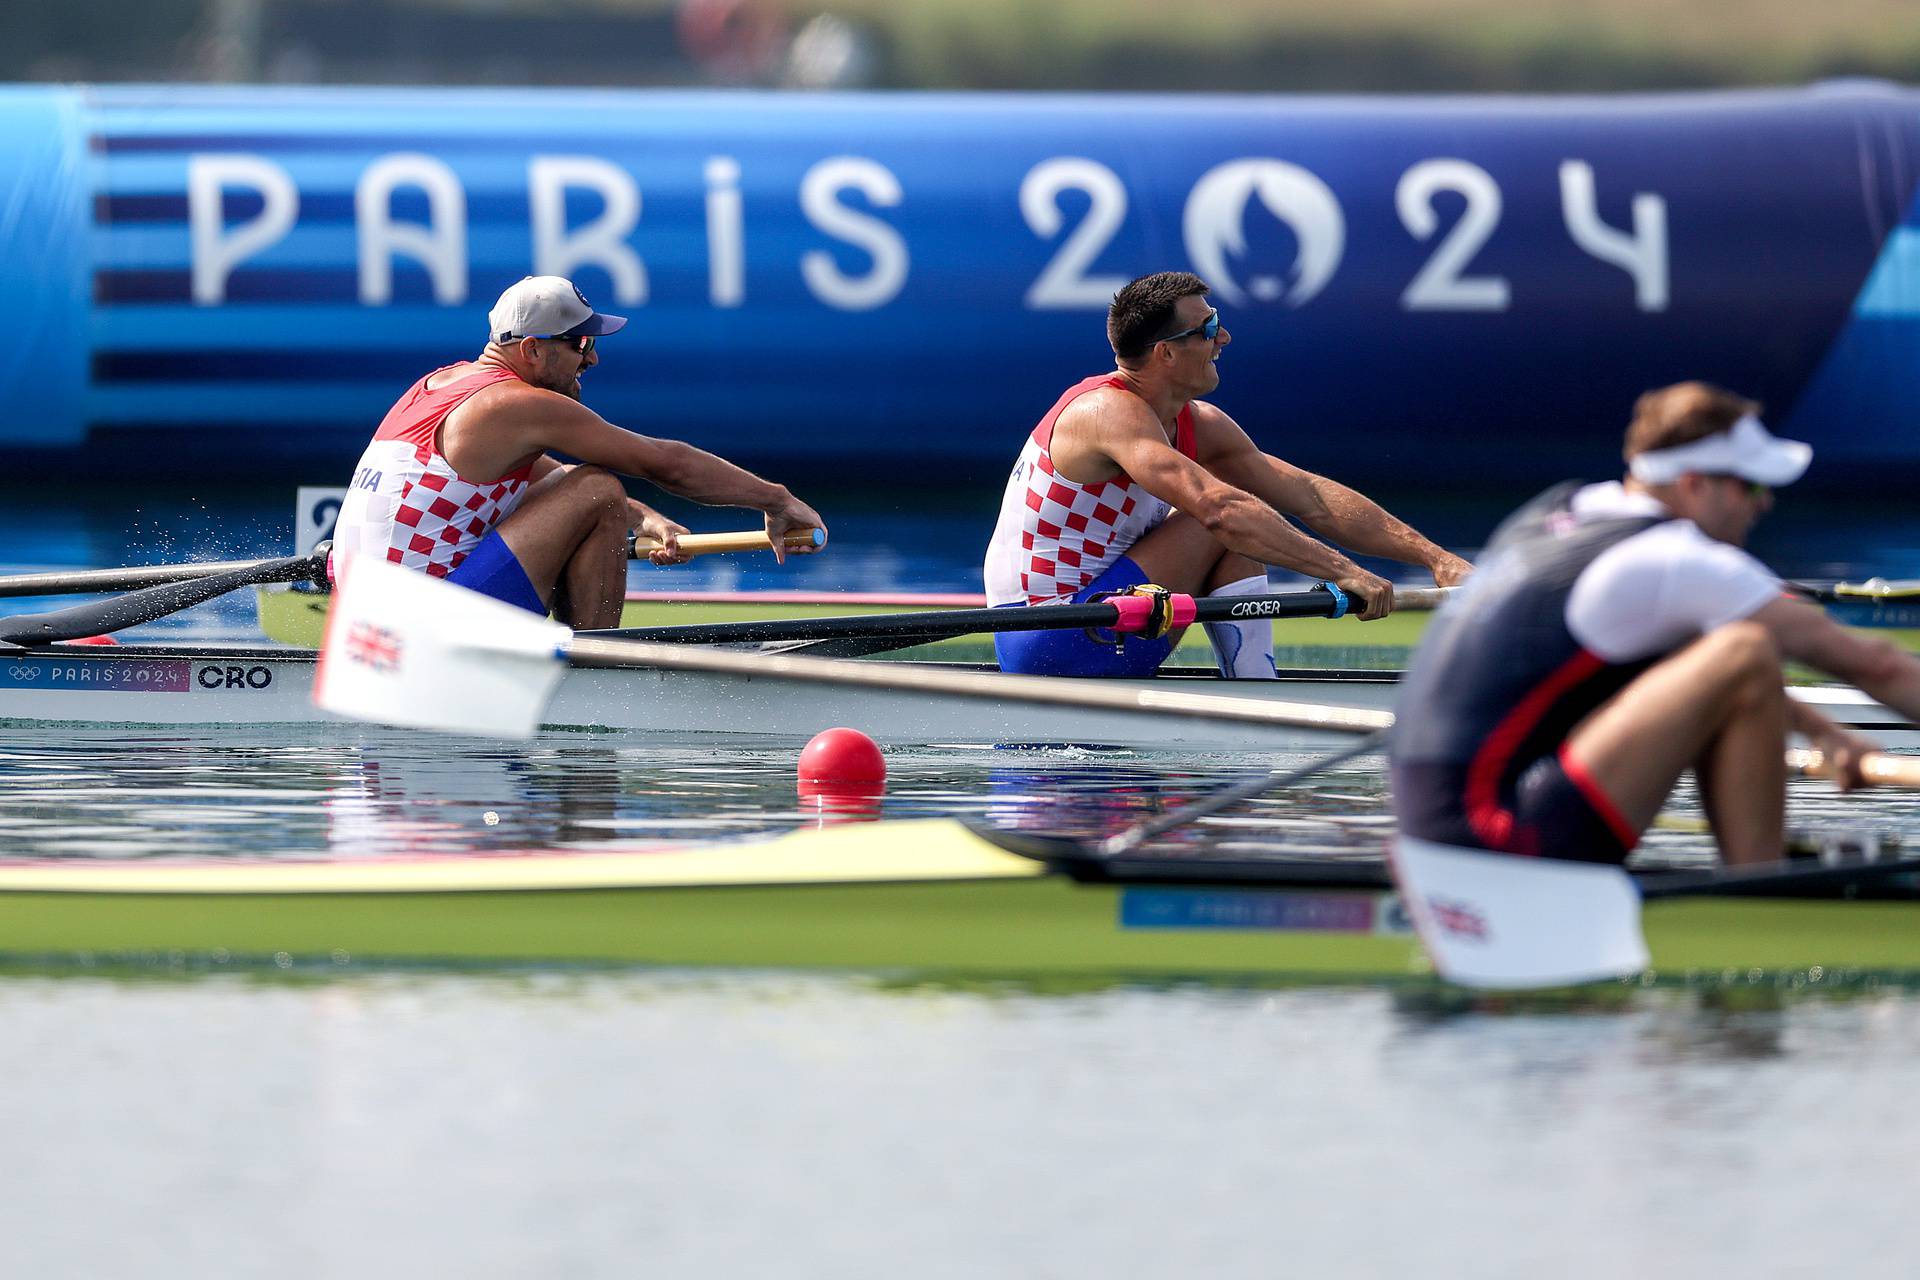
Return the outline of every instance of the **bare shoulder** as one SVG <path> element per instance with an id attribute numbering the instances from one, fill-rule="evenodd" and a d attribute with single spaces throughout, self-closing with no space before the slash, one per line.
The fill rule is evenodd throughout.
<path id="1" fill-rule="evenodd" d="M 1196 430 L 1228 428 L 1239 430 L 1238 424 L 1223 410 L 1207 401 L 1195 400 L 1190 402 L 1192 417 Z"/>
<path id="2" fill-rule="evenodd" d="M 504 378 L 474 392 L 467 402 L 474 404 L 507 405 L 543 404 L 555 401 L 567 401 L 568 398 L 556 392 L 530 384 L 517 378 Z"/>
<path id="3" fill-rule="evenodd" d="M 579 424 L 585 422 L 604 422 L 599 415 L 568 396 L 515 379 L 506 379 L 478 390 L 454 411 L 457 416 L 498 426 L 505 424 L 526 425 L 537 429 L 540 424 Z"/>
<path id="4" fill-rule="evenodd" d="M 1101 386 L 1076 397 L 1061 414 L 1055 423 L 1056 439 L 1063 430 L 1075 438 L 1094 439 L 1142 433 L 1161 434 L 1158 420 L 1146 403 L 1138 396 L 1115 387 Z"/>
<path id="5" fill-rule="evenodd" d="M 1251 440 L 1246 431 L 1238 422 L 1222 409 L 1208 402 L 1196 400 L 1191 402 L 1192 418 L 1196 435 L 1203 440 L 1210 438 L 1244 443 Z"/>
<path id="6" fill-rule="evenodd" d="M 1251 439 L 1235 420 L 1223 410 L 1207 402 L 1197 400 L 1190 403 L 1197 455 L 1203 460 L 1210 461 L 1255 449 Z"/>
<path id="7" fill-rule="evenodd" d="M 504 380 L 474 392 L 448 415 L 441 429 L 441 450 L 460 474 L 477 478 L 502 476 L 546 452 L 559 451 L 579 457 L 591 451 L 600 434 L 617 430 L 589 409 L 566 396 L 516 380 Z"/>
<path id="8" fill-rule="evenodd" d="M 1138 446 L 1165 439 L 1156 418 L 1140 397 L 1113 387 L 1098 387 L 1075 398 L 1055 421 L 1050 450 L 1056 468 L 1069 479 L 1085 484 L 1107 481 L 1127 469 L 1120 460 Z"/>

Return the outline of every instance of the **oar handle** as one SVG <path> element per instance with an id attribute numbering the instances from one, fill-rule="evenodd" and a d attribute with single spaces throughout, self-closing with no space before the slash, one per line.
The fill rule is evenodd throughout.
<path id="1" fill-rule="evenodd" d="M 772 549 L 772 542 L 764 530 L 709 534 L 685 534 L 678 539 L 678 547 L 683 556 L 692 557 L 712 554 L 767 551 Z M 824 546 L 827 539 L 826 530 L 816 528 L 788 533 L 783 540 L 784 549 L 794 551 L 804 551 Z M 662 545 L 659 540 L 635 535 L 631 540 L 631 557 L 642 558 Z"/>
<path id="2" fill-rule="evenodd" d="M 1785 584 L 1789 590 L 1820 603 L 1853 602 L 1911 602 L 1920 597 L 1920 579 L 1889 580 L 1877 577 L 1858 583 L 1837 582 L 1831 584 L 1791 582 Z"/>
<path id="3" fill-rule="evenodd" d="M 1458 588 L 1446 587 L 1405 588 L 1397 586 L 1394 590 L 1394 606 L 1396 611 L 1429 611 L 1439 608 Z"/>
<path id="4" fill-rule="evenodd" d="M 1861 774 L 1870 785 L 1908 787 L 1920 787 L 1920 757 L 1895 756 L 1880 752 L 1870 752 L 1861 759 Z M 1796 772 L 1817 777 L 1832 777 L 1832 767 L 1820 751 L 1807 749 L 1791 749 L 1786 754 L 1788 767 Z"/>

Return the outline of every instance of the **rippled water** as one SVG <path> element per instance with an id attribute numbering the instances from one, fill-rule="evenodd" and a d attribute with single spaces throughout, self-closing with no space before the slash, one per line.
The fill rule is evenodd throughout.
<path id="1" fill-rule="evenodd" d="M 545 734 L 528 744 L 407 733 L 306 727 L 194 730 L 0 728 L 0 836 L 13 856 L 131 859 L 282 856 L 351 858 L 599 847 L 616 840 L 721 838 L 854 817 L 980 816 L 1002 825 L 1099 837 L 1161 812 L 1232 777 L 1299 763 L 1293 755 L 1170 753 L 1083 750 L 907 749 L 890 752 L 885 796 L 854 814 L 796 793 L 797 747 L 791 742 L 628 735 Z M 1352 854 L 1376 854 L 1385 829 L 1380 770 L 1365 760 L 1321 775 L 1316 787 L 1264 798 L 1163 842 L 1194 855 L 1253 844 Z"/>
<path id="2" fill-rule="evenodd" d="M 1045 994 L 1013 984 L 917 986 L 855 977 L 627 970 L 596 975 L 0 977 L 1 1274 L 224 1276 L 900 1276 L 1514 1276 L 1908 1276 L 1920 1231 L 1898 1207 L 1920 1184 L 1910 1098 L 1920 1040 L 1920 997 L 1881 987 L 1838 999 L 1611 988 L 1575 1003 L 1482 1002 L 1367 988 L 1252 990 L 1178 982 Z M 526 748 L 407 734 L 0 732 L 0 839 L 13 857 L 354 856 L 597 846 L 621 839 L 709 839 L 825 820 L 793 790 L 791 749 L 547 735 Z M 895 753 L 885 815 L 964 814 L 1101 836 L 1273 758 L 983 751 Z M 1201 824 L 1161 845 L 1170 857 L 1285 844 L 1340 855 L 1376 851 L 1385 829 L 1380 771 L 1362 762 Z M 1861 810 L 1801 784 L 1796 812 L 1827 824 Z M 1664 830 L 1654 844 L 1699 856 L 1699 836 Z M 1912 804 L 1881 802 L 1877 818 L 1912 824 Z"/>
<path id="3" fill-rule="evenodd" d="M 838 821 L 956 816 L 984 818 L 999 826 L 1096 838 L 1112 835 L 1236 779 L 1313 760 L 1295 753 L 919 748 L 890 751 L 885 795 L 871 805 L 804 798 L 795 789 L 796 746 L 790 741 L 638 734 L 543 734 L 528 744 L 324 725 L 194 729 L 0 727 L 0 844 L 11 857 L 174 859 L 241 857 L 360 858 L 601 848 L 617 841 L 723 839 Z M 1392 827 L 1379 757 L 1364 757 L 1167 833 L 1150 850 L 1179 858 L 1276 854 L 1345 858 L 1378 856 Z M 1843 798 L 1822 782 L 1798 780 L 1791 785 L 1790 821 L 1810 838 L 1844 829 L 1893 837 L 1920 829 L 1920 796 L 1891 790 Z M 1696 798 L 1684 784 L 1640 850 L 1646 862 L 1694 864 L 1709 859 Z"/>
<path id="4" fill-rule="evenodd" d="M 1075 996 L 881 987 L 851 979 L 640 974 L 500 979 L 418 976 L 301 982 L 14 979 L 0 984 L 0 1123 L 11 1158 L 0 1164 L 0 1263 L 10 1275 L 629 1277 L 639 1275 L 829 1277 L 1338 1277 L 1911 1276 L 1915 1246 L 1912 1096 L 1920 1007 L 1892 996 L 1741 1007 L 1678 991 L 1558 1010 L 1436 1009 L 1381 991 L 1114 990 Z"/>

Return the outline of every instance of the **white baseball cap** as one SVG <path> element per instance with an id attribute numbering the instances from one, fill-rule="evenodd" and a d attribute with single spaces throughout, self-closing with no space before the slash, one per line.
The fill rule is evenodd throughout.
<path id="1" fill-rule="evenodd" d="M 489 333 L 491 341 L 506 342 L 526 337 L 578 337 L 610 334 L 625 326 L 626 318 L 596 312 L 578 288 L 568 278 L 549 276 L 527 276 L 505 290 L 489 313 Z"/>
<path id="2" fill-rule="evenodd" d="M 1628 463 L 1631 476 L 1645 484 L 1668 484 L 1689 472 L 1707 475 L 1733 475 L 1750 482 L 1776 487 L 1793 483 L 1805 473 L 1813 454 L 1808 443 L 1774 437 L 1755 416 L 1745 415 L 1730 428 L 1685 444 L 1638 454 Z"/>

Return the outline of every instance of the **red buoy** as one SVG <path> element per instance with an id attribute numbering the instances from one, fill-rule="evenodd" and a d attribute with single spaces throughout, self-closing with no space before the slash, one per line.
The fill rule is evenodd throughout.
<path id="1" fill-rule="evenodd" d="M 823 730 L 812 738 L 799 756 L 797 776 L 803 790 L 810 784 L 875 789 L 885 786 L 886 769 L 884 757 L 874 741 L 860 730 L 844 727 Z"/>

